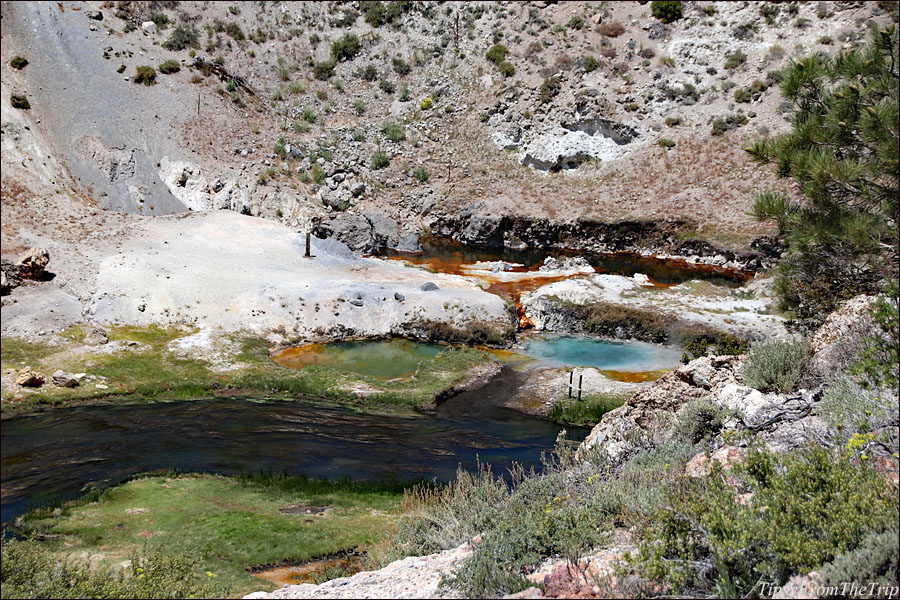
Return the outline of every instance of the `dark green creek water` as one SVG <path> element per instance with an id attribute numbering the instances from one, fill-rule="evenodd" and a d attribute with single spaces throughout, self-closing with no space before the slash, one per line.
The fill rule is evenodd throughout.
<path id="1" fill-rule="evenodd" d="M 498 406 L 519 384 L 523 375 L 507 368 L 485 388 L 455 396 L 440 406 L 435 414 L 412 417 L 361 414 L 345 408 L 323 406 L 304 401 L 255 401 L 251 399 L 220 399 L 124 406 L 93 406 L 54 410 L 38 415 L 8 419 L 2 424 L 2 522 L 8 523 L 23 512 L 53 500 L 78 496 L 87 485 L 112 486 L 135 474 L 159 469 L 236 474 L 266 471 L 335 479 L 346 478 L 369 481 L 426 479 L 451 480 L 460 464 L 467 469 L 476 469 L 476 458 L 492 465 L 495 473 L 503 473 L 515 462 L 528 466 L 539 466 L 541 452 L 551 449 L 561 427 Z M 589 432 L 582 428 L 569 428 L 571 439 L 583 439 Z"/>

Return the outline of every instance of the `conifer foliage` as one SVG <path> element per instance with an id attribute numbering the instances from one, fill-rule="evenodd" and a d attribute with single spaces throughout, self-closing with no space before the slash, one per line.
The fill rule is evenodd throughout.
<path id="1" fill-rule="evenodd" d="M 893 24 L 884 29 L 873 27 L 869 44 L 829 57 L 820 53 L 791 63 L 782 73 L 781 91 L 794 105 L 793 131 L 779 137 L 762 139 L 746 150 L 756 162 L 775 164 L 778 177 L 792 177 L 805 199 L 798 203 L 775 191 L 758 194 L 753 211 L 755 218 L 775 221 L 790 247 L 780 266 L 778 288 L 786 308 L 794 309 L 801 321 L 813 326 L 842 300 L 860 293 L 876 291 L 887 280 L 898 279 L 898 172 L 900 168 L 900 130 L 898 126 L 898 95 L 900 64 L 897 27 Z"/>

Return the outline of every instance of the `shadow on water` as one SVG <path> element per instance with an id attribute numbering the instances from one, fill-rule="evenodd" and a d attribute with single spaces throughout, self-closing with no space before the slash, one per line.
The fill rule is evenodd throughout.
<path id="1" fill-rule="evenodd" d="M 29 509 L 57 500 L 77 497 L 87 486 L 111 486 L 141 472 L 170 469 L 186 472 L 210 472 L 233 475 L 264 471 L 333 479 L 346 478 L 364 481 L 452 480 L 458 465 L 474 471 L 477 459 L 492 465 L 495 473 L 505 473 L 514 461 L 527 467 L 540 465 L 540 453 L 552 448 L 560 426 L 496 406 L 503 399 L 492 397 L 511 388 L 506 371 L 482 390 L 461 394 L 441 406 L 435 414 L 418 416 L 374 415 L 303 401 L 253 401 L 249 399 L 224 399 L 123 406 L 91 406 L 49 411 L 39 415 L 13 418 L 3 422 L 2 451 L 2 522 L 7 523 Z M 583 439 L 587 430 L 570 431 L 571 439 Z"/>

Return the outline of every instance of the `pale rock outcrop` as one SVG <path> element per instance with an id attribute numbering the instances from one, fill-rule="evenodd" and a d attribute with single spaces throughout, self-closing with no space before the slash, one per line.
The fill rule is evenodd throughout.
<path id="1" fill-rule="evenodd" d="M 582 161 L 591 158 L 607 162 L 613 161 L 627 153 L 628 149 L 609 137 L 602 135 L 590 135 L 582 131 L 571 131 L 558 127 L 537 137 L 525 146 L 519 156 L 519 162 L 523 165 L 545 171 L 577 168 Z"/>
<path id="2" fill-rule="evenodd" d="M 743 358 L 730 356 L 716 357 L 701 357 L 678 369 L 667 373 L 651 387 L 640 391 L 620 407 L 606 414 L 583 443 L 582 448 L 588 449 L 596 446 L 604 450 L 612 463 L 619 463 L 644 445 L 663 441 L 671 435 L 669 425 L 673 424 L 677 411 L 688 401 L 708 397 L 710 393 L 736 381 L 737 373 Z"/>
<path id="3" fill-rule="evenodd" d="M 311 584 L 289 585 L 270 593 L 258 592 L 248 595 L 243 598 L 306 598 L 329 599 L 460 598 L 460 593 L 440 585 L 443 579 L 453 573 L 472 552 L 470 544 L 466 543 L 454 549 L 426 556 L 412 556 L 395 561 L 377 571 L 362 572 L 352 576 L 334 579 L 318 585 Z"/>
<path id="4" fill-rule="evenodd" d="M 250 192 L 239 181 L 233 180 L 222 181 L 220 177 L 203 171 L 199 166 L 183 161 L 173 160 L 168 157 L 163 157 L 160 162 L 159 175 L 171 193 L 177 198 L 191 211 L 228 210 L 249 214 L 250 210 Z"/>

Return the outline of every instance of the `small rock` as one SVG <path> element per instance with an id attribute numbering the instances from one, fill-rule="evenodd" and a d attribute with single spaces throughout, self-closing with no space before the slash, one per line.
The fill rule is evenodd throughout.
<path id="1" fill-rule="evenodd" d="M 144 32 L 151 35 L 156 34 L 158 30 L 156 23 L 152 21 L 147 21 L 142 23 L 141 27 Z"/>
<path id="2" fill-rule="evenodd" d="M 394 299 L 399 302 L 401 302 L 401 303 L 405 301 L 405 296 L 399 292 L 395 292 L 394 295 Z"/>
<path id="3" fill-rule="evenodd" d="M 650 285 L 650 278 L 646 274 L 640 273 L 635 273 L 631 278 L 637 283 L 644 285 Z"/>
<path id="4" fill-rule="evenodd" d="M 18 385 L 25 387 L 40 387 L 45 383 L 45 379 L 44 375 L 33 371 L 27 366 L 18 372 L 15 383 Z"/>
<path id="5" fill-rule="evenodd" d="M 62 370 L 58 370 L 53 373 L 51 377 L 53 384 L 59 387 L 71 388 L 79 386 L 78 378 L 74 374 L 66 372 Z"/>
<path id="6" fill-rule="evenodd" d="M 101 11 L 93 10 L 89 10 L 84 13 L 88 18 L 93 20 L 102 21 L 103 19 L 103 15 Z"/>
<path id="7" fill-rule="evenodd" d="M 438 290 L 440 289 L 435 283 L 428 281 L 419 288 L 423 291 L 431 291 Z"/>
<path id="8" fill-rule="evenodd" d="M 99 327 L 95 327 L 88 331 L 83 340 L 85 344 L 92 345 L 102 345 L 108 343 L 108 335 L 107 331 Z"/>

